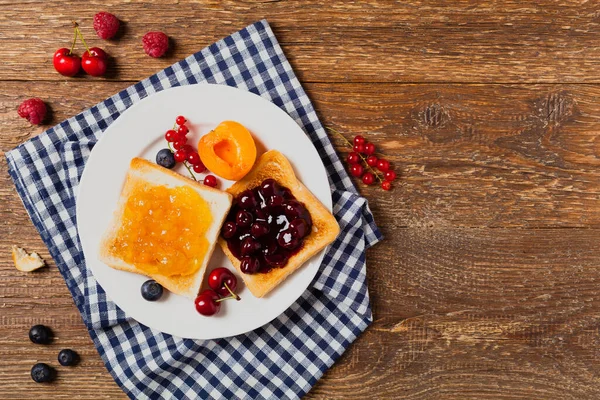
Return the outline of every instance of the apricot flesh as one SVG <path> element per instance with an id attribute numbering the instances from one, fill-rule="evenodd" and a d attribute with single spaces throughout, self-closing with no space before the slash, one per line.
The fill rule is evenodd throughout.
<path id="1" fill-rule="evenodd" d="M 234 121 L 224 121 L 218 125 L 215 129 L 201 138 L 198 144 L 198 152 L 203 163 L 210 171 L 224 179 L 233 180 L 239 180 L 245 176 L 253 166 L 256 159 L 256 146 L 251 134 L 242 124 Z"/>

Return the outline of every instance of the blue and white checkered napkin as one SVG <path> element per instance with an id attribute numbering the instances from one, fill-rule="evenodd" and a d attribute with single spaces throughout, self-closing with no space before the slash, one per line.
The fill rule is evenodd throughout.
<path id="1" fill-rule="evenodd" d="M 62 273 L 100 354 L 108 369 L 116 381 L 131 398 L 168 399 L 298 398 L 306 393 L 372 320 L 366 281 L 365 250 L 382 239 L 365 199 L 358 195 L 334 150 L 307 96 L 293 72 L 267 22 L 263 20 L 251 25 L 109 98 L 93 107 L 65 121 L 7 153 L 10 174 L 30 216 Z M 286 312 L 270 323 L 249 333 L 219 340 L 199 341 L 171 336 L 144 326 L 130 318 L 111 301 L 86 267 L 76 228 L 74 195 L 87 158 L 95 142 L 113 121 L 132 104 L 151 94 L 170 87 L 205 82 L 230 85 L 256 93 L 282 108 L 302 127 L 317 149 L 327 169 L 333 197 L 334 213 L 341 226 L 341 234 L 327 252 L 316 278 L 304 294 Z"/>

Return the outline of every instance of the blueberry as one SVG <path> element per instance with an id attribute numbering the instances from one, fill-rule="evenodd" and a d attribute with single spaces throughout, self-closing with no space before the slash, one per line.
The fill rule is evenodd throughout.
<path id="1" fill-rule="evenodd" d="M 174 156 L 170 149 L 166 148 L 159 151 L 156 156 L 156 163 L 161 166 L 170 169 L 174 167 L 176 163 Z"/>
<path id="2" fill-rule="evenodd" d="M 43 325 L 35 325 L 30 329 L 29 333 L 29 337 L 32 342 L 36 344 L 49 344 L 52 339 L 52 334 L 51 330 L 47 327 Z"/>
<path id="3" fill-rule="evenodd" d="M 64 349 L 59 352 L 58 357 L 58 362 L 63 366 L 70 366 L 75 365 L 79 361 L 79 357 L 78 354 L 74 351 L 70 349 Z"/>
<path id="4" fill-rule="evenodd" d="M 49 382 L 53 381 L 55 376 L 55 372 L 53 368 L 48 365 L 44 363 L 37 363 L 32 367 L 31 372 L 31 376 L 34 381 L 38 383 Z"/>
<path id="5" fill-rule="evenodd" d="M 159 283 L 154 280 L 148 280 L 142 285 L 141 289 L 141 293 L 143 298 L 148 301 L 155 301 L 161 298 L 163 291 L 163 287 Z"/>

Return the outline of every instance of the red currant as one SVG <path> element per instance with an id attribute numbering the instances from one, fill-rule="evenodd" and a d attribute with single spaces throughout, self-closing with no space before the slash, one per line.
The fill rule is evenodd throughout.
<path id="1" fill-rule="evenodd" d="M 165 139 L 169 142 L 174 142 L 176 137 L 177 137 L 177 132 L 173 130 L 168 130 L 165 134 Z"/>
<path id="2" fill-rule="evenodd" d="M 186 135 L 189 131 L 188 127 L 186 125 L 182 125 L 178 128 L 177 132 L 183 135 Z"/>
<path id="3" fill-rule="evenodd" d="M 354 139 L 354 143 L 355 145 L 360 144 L 364 144 L 365 142 L 365 138 L 363 136 L 359 135 L 356 135 Z"/>
<path id="4" fill-rule="evenodd" d="M 184 150 L 186 154 L 192 153 L 196 152 L 194 148 L 190 145 L 186 144 L 186 145 L 182 147 L 182 150 Z"/>
<path id="5" fill-rule="evenodd" d="M 387 181 L 383 181 L 385 182 L 382 182 L 381 186 L 383 190 L 388 191 L 391 189 L 391 182 Z"/>
<path id="6" fill-rule="evenodd" d="M 178 140 L 174 142 L 173 141 L 173 146 L 175 149 L 176 150 L 182 149 L 186 144 L 186 141 Z"/>
<path id="7" fill-rule="evenodd" d="M 193 171 L 197 173 L 202 173 L 206 171 L 206 168 L 202 162 L 201 161 L 198 163 L 193 165 Z"/>
<path id="8" fill-rule="evenodd" d="M 179 115 L 176 119 L 176 124 L 178 125 L 182 125 L 186 123 L 184 122 L 187 122 L 185 118 L 186 117 L 180 116 Z"/>
<path id="9" fill-rule="evenodd" d="M 210 187 L 215 187 L 217 186 L 217 182 L 216 178 L 212 175 L 207 175 L 204 179 L 203 184 Z"/>
<path id="10" fill-rule="evenodd" d="M 359 153 L 363 153 L 365 149 L 364 144 L 355 144 L 353 147 L 354 152 Z"/>
<path id="11" fill-rule="evenodd" d="M 364 145 L 364 153 L 368 155 L 370 155 L 374 153 L 375 151 L 375 145 L 372 143 L 369 142 Z"/>
<path id="12" fill-rule="evenodd" d="M 384 159 L 379 159 L 377 163 L 377 167 L 380 171 L 385 172 L 389 170 L 390 166 L 390 162 Z"/>
<path id="13" fill-rule="evenodd" d="M 174 155 L 175 161 L 179 162 L 183 162 L 186 158 L 186 154 L 184 150 L 183 152 L 183 149 L 179 149 L 175 151 Z"/>
<path id="14" fill-rule="evenodd" d="M 370 172 L 367 172 L 362 176 L 362 180 L 364 184 L 369 185 L 373 184 L 373 183 L 375 179 L 374 175 Z"/>
<path id="15" fill-rule="evenodd" d="M 396 173 L 392 170 L 387 170 L 384 175 L 385 179 L 385 180 L 390 182 L 396 179 Z"/>
<path id="16" fill-rule="evenodd" d="M 350 168 L 350 172 L 353 176 L 358 177 L 360 177 L 363 173 L 364 169 L 362 165 L 360 164 L 352 164 Z"/>
<path id="17" fill-rule="evenodd" d="M 360 160 L 360 155 L 354 152 L 352 152 L 348 154 L 347 158 L 347 162 L 350 164 L 355 164 L 359 162 Z"/>
<path id="18" fill-rule="evenodd" d="M 187 154 L 187 160 L 190 164 L 195 165 L 201 162 L 200 159 L 200 158 L 197 152 L 190 152 L 188 153 Z"/>
<path id="19" fill-rule="evenodd" d="M 376 156 L 372 155 L 370 155 L 366 160 L 367 164 L 372 167 L 376 167 L 377 165 L 378 159 Z"/>

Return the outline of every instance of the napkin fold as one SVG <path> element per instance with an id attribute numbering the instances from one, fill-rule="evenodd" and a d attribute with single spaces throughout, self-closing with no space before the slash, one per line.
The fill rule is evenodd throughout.
<path id="1" fill-rule="evenodd" d="M 304 395 L 355 339 L 372 321 L 366 278 L 365 250 L 382 239 L 365 199 L 358 194 L 334 150 L 309 100 L 282 51 L 266 19 L 253 24 L 165 69 L 46 131 L 6 154 L 10 174 L 23 203 L 63 276 L 97 349 L 113 378 L 132 399 L 169 399 L 298 398 Z M 253 92 L 276 104 L 290 115 L 311 139 L 326 167 L 332 192 L 333 212 L 341 227 L 341 234 L 328 249 L 316 277 L 304 294 L 278 318 L 254 331 L 234 337 L 203 341 L 180 338 L 146 327 L 130 317 L 111 301 L 86 266 L 76 227 L 76 196 L 78 184 L 89 154 L 104 130 L 130 106 L 148 95 L 171 87 L 205 82 L 228 85 Z"/>

